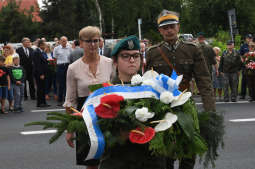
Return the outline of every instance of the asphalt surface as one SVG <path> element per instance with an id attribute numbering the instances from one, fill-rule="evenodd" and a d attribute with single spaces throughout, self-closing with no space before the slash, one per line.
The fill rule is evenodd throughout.
<path id="1" fill-rule="evenodd" d="M 75 150 L 67 146 L 67 145 L 63 136 L 56 142 L 50 145 L 48 141 L 52 134 L 21 135 L 21 132 L 28 131 L 36 131 L 42 128 L 38 126 L 24 127 L 24 124 L 33 121 L 38 121 L 45 120 L 46 113 L 45 109 L 39 109 L 35 108 L 36 102 L 32 100 L 24 101 L 25 112 L 20 114 L 10 113 L 6 115 L 4 114 L 0 114 L 0 169 L 81 169 L 86 167 L 75 166 Z M 219 151 L 219 157 L 216 162 L 216 169 L 255 169 L 255 121 L 245 122 L 232 122 L 229 120 L 238 119 L 248 119 L 255 118 L 255 103 L 239 102 L 235 103 L 217 103 L 217 110 L 224 112 L 226 130 L 225 139 L 225 147 Z M 46 109 L 62 109 L 56 106 L 56 102 L 52 101 L 48 101 L 52 106 Z M 202 169 L 204 165 L 197 163 L 194 169 Z M 176 166 L 178 166 L 178 162 L 176 162 Z"/>

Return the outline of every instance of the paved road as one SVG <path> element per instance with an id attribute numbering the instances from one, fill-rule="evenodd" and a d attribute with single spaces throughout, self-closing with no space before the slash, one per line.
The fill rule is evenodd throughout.
<path id="1" fill-rule="evenodd" d="M 75 165 L 75 154 L 74 150 L 68 147 L 63 137 L 53 144 L 49 146 L 48 141 L 52 134 L 22 135 L 21 132 L 26 131 L 30 131 L 41 130 L 41 128 L 36 126 L 24 127 L 24 124 L 28 122 L 44 120 L 46 116 L 46 112 L 39 108 L 40 111 L 36 111 L 35 101 L 24 101 L 25 108 L 25 112 L 21 114 L 10 113 L 7 115 L 0 114 L 0 169 L 80 169 L 85 167 L 79 167 Z M 216 163 L 216 169 L 255 169 L 255 103 L 222 103 L 217 105 L 217 109 L 224 111 L 226 129 L 225 142 L 225 148 L 220 151 L 220 156 Z M 229 122 L 234 119 L 249 119 L 254 120 L 249 122 Z M 59 109 L 54 102 L 50 102 L 51 106 L 50 109 Z M 202 165 L 197 162 L 196 169 L 202 169 Z"/>

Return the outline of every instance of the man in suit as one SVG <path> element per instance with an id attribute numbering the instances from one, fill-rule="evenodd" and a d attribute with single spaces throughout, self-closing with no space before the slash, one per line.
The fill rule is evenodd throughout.
<path id="1" fill-rule="evenodd" d="M 110 58 L 111 56 L 111 50 L 112 52 L 111 48 L 105 46 L 104 44 L 104 40 L 101 36 L 99 44 L 99 55 L 102 55 Z"/>
<path id="2" fill-rule="evenodd" d="M 35 100 L 35 90 L 33 78 L 33 53 L 34 53 L 33 49 L 29 47 L 30 45 L 30 39 L 26 37 L 25 36 L 22 40 L 22 47 L 19 48 L 15 51 L 19 54 L 20 60 L 20 65 L 25 69 L 26 75 L 24 83 L 25 83 L 24 94 L 24 98 L 26 101 L 28 97 L 27 92 L 27 88 L 26 81 L 30 82 L 29 83 L 29 90 L 30 96 L 32 100 Z"/>
<path id="3" fill-rule="evenodd" d="M 44 51 L 46 46 L 45 42 L 43 40 L 39 40 L 38 43 L 38 48 L 35 50 L 33 59 L 34 67 L 34 74 L 36 82 L 37 88 L 37 107 L 46 107 L 50 106 L 46 103 L 45 96 L 45 84 L 46 86 L 45 80 L 48 67 L 47 56 L 47 55 Z"/>
<path id="4" fill-rule="evenodd" d="M 80 46 L 80 44 L 78 40 L 74 40 L 74 42 L 73 42 L 75 47 L 71 53 L 70 56 L 70 64 L 74 62 L 80 58 L 84 55 L 84 51 Z"/>

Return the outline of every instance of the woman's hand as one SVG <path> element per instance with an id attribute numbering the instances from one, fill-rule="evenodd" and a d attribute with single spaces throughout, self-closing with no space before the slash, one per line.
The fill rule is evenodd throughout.
<path id="1" fill-rule="evenodd" d="M 68 114 L 72 114 L 72 111 L 70 107 L 66 107 L 66 113 Z"/>
<path id="2" fill-rule="evenodd" d="M 73 137 L 73 133 L 69 133 L 69 131 L 66 135 L 66 140 L 69 146 L 73 148 L 74 148 Z M 88 168 L 87 167 L 87 169 L 88 169 Z"/>

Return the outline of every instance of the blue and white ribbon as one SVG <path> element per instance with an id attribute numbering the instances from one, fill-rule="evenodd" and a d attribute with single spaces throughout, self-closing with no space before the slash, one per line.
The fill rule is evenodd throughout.
<path id="1" fill-rule="evenodd" d="M 119 95 L 124 97 L 124 99 L 129 99 L 150 98 L 154 98 L 159 99 L 160 94 L 156 91 L 150 86 L 137 86 L 133 87 L 129 86 L 109 86 L 97 90 L 90 95 L 87 99 L 83 106 L 83 112 L 80 112 L 83 114 L 83 118 L 87 127 L 88 132 L 90 140 L 90 144 L 91 144 L 89 152 L 86 158 L 86 160 L 95 159 L 99 159 L 102 155 L 104 151 L 105 143 L 104 137 L 97 123 L 97 117 L 94 108 L 98 106 L 100 103 L 100 98 L 108 94 L 114 94 Z"/>

